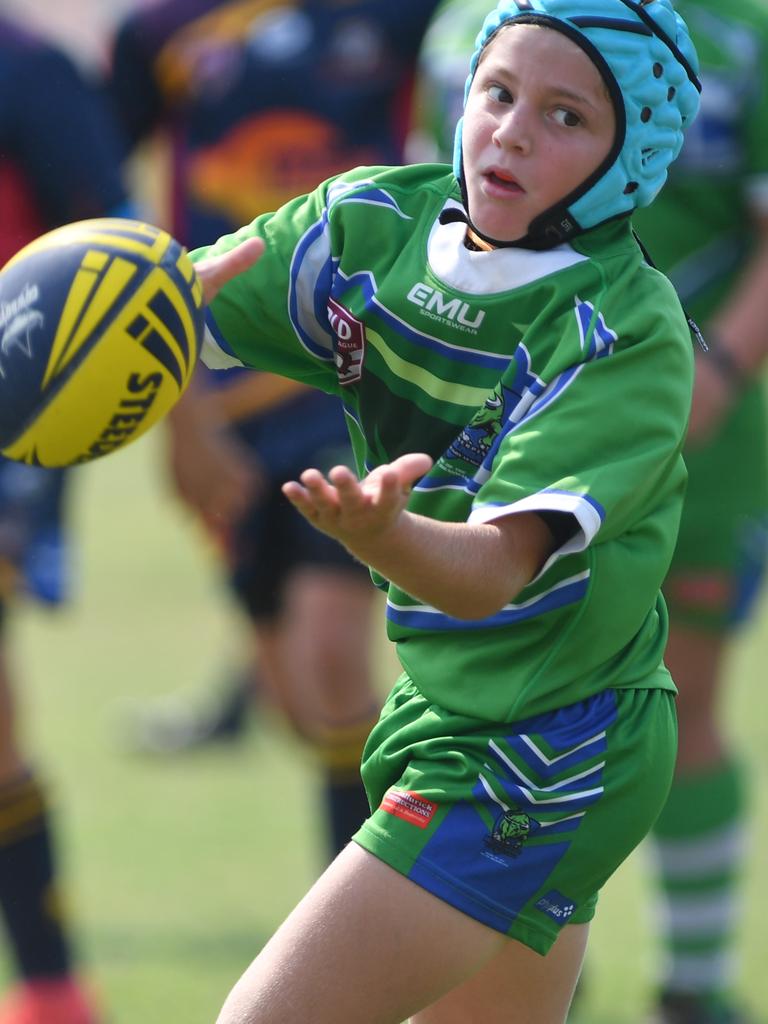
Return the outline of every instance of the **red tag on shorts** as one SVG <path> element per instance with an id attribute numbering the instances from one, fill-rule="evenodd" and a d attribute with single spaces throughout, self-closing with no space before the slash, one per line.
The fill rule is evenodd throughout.
<path id="1" fill-rule="evenodd" d="M 437 804 L 432 802 L 415 792 L 390 788 L 385 795 L 380 805 L 381 809 L 389 813 L 421 828 L 426 828 L 429 824 L 438 808 Z"/>

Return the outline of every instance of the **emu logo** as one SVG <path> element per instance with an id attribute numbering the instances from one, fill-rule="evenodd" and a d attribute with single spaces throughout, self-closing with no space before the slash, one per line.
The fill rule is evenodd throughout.
<path id="1" fill-rule="evenodd" d="M 431 318 L 444 321 L 461 327 L 476 332 L 484 320 L 485 310 L 478 310 L 472 320 L 469 315 L 469 305 L 458 298 L 449 299 L 442 292 L 424 283 L 420 282 L 413 286 L 407 296 L 408 300 L 421 308 L 423 314 Z"/>

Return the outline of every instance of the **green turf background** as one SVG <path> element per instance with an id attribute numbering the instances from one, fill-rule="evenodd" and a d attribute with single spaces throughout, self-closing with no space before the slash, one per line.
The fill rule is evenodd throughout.
<path id="1" fill-rule="evenodd" d="M 53 787 L 68 895 L 87 972 L 108 1012 L 107 1024 L 212 1024 L 225 993 L 274 926 L 310 883 L 323 858 L 320 811 L 315 804 L 312 759 L 272 718 L 253 725 L 244 743 L 167 761 L 137 756 L 126 743 L 126 724 L 137 702 L 170 693 L 199 700 L 230 656 L 236 658 L 240 631 L 217 577 L 215 557 L 196 528 L 170 497 L 162 472 L 163 434 L 161 429 L 130 448 L 79 471 L 72 512 L 79 542 L 77 595 L 69 609 L 52 614 L 29 606 L 18 611 L 10 631 L 28 747 Z M 742 937 L 744 991 L 759 1023 L 768 997 L 764 926 L 768 887 L 765 873 L 768 812 L 768 699 L 765 668 L 768 657 L 768 607 L 734 650 L 726 714 L 754 774 L 757 812 Z M 582 1017 L 591 1024 L 628 1024 L 642 1020 L 656 955 L 651 938 L 651 899 L 641 850 L 620 871 L 604 892 L 593 933 Z M 382 687 L 393 672 L 391 653 L 383 641 L 376 656 Z"/>

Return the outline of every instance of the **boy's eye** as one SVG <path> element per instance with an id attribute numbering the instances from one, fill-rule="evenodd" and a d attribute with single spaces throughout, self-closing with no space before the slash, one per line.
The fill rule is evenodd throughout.
<path id="1" fill-rule="evenodd" d="M 513 102 L 513 98 L 509 91 L 503 86 L 493 84 L 489 86 L 487 91 L 490 98 L 496 102 L 505 103 L 509 103 Z"/>
<path id="2" fill-rule="evenodd" d="M 574 112 L 565 108 L 557 108 L 553 113 L 554 119 L 560 124 L 567 127 L 576 127 L 581 124 L 581 118 Z"/>

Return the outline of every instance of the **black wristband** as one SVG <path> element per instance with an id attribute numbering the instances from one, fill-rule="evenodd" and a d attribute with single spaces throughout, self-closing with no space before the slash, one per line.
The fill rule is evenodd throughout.
<path id="1" fill-rule="evenodd" d="M 705 358 L 709 360 L 728 384 L 731 389 L 740 390 L 745 384 L 747 380 L 747 375 L 741 368 L 727 348 L 717 344 L 711 347 Z"/>

